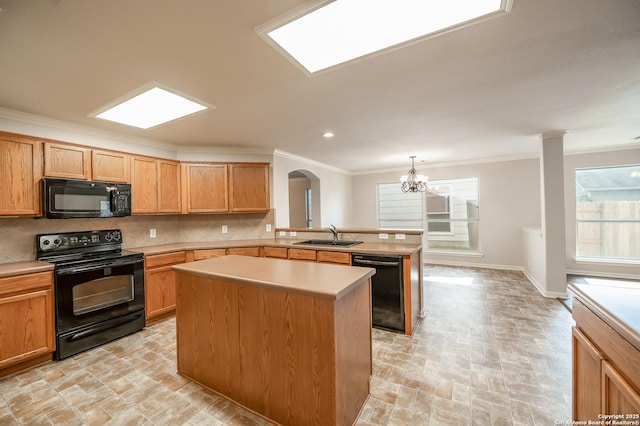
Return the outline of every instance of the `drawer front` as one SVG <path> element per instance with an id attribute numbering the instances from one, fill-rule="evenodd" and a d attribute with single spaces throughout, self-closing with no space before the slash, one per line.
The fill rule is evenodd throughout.
<path id="1" fill-rule="evenodd" d="M 351 257 L 350 253 L 345 252 L 325 251 L 317 251 L 317 258 L 318 262 L 334 263 L 350 265 L 351 263 Z"/>
<path id="2" fill-rule="evenodd" d="M 288 250 L 287 248 L 279 247 L 264 247 L 264 256 L 266 257 L 279 258 L 285 258 L 285 260 L 288 256 Z"/>
<path id="3" fill-rule="evenodd" d="M 145 268 L 150 268 L 167 265 L 173 264 L 186 263 L 186 251 L 177 251 L 179 252 L 174 252 L 150 256 L 146 256 L 144 260 L 145 264 Z"/>
<path id="4" fill-rule="evenodd" d="M 0 278 L 0 297 L 13 294 L 40 289 L 52 289 L 53 285 L 53 271 L 44 272 Z"/>
<path id="5" fill-rule="evenodd" d="M 240 247 L 238 248 L 231 248 L 227 249 L 227 254 L 232 255 L 239 255 L 250 256 L 259 257 L 260 255 L 260 248 L 258 247 Z"/>
<path id="6" fill-rule="evenodd" d="M 289 259 L 308 260 L 316 261 L 316 250 L 302 249 L 289 249 Z"/>
<path id="7" fill-rule="evenodd" d="M 224 256 L 226 255 L 226 250 L 224 249 L 208 249 L 204 250 L 194 250 L 194 261 L 212 258 Z"/>

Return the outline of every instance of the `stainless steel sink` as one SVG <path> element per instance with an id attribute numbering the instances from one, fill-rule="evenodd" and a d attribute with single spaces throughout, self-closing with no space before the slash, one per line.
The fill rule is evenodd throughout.
<path id="1" fill-rule="evenodd" d="M 294 245 L 310 245 L 325 246 L 329 246 L 350 247 L 362 243 L 362 241 L 336 241 L 332 240 L 312 239 L 294 243 Z"/>

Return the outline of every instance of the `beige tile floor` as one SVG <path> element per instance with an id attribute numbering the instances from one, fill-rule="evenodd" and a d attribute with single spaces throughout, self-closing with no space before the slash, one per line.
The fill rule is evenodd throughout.
<path id="1" fill-rule="evenodd" d="M 425 269 L 426 316 L 412 338 L 373 329 L 374 372 L 371 382 L 371 395 L 356 424 L 361 425 L 551 425 L 571 417 L 571 380 L 570 313 L 557 300 L 542 298 L 521 273 L 467 268 L 429 267 Z M 0 425 L 228 425 L 263 425 L 269 423 L 175 374 L 175 321 L 171 319 L 148 327 L 143 331 L 60 362 L 53 362 L 0 380 Z"/>

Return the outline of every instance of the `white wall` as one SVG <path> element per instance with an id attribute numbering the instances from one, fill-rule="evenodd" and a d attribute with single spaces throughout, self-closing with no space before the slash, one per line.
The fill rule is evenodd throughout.
<path id="1" fill-rule="evenodd" d="M 469 257 L 436 254 L 425 251 L 424 258 L 426 262 L 472 265 L 520 269 L 523 264 L 521 231 L 523 227 L 540 228 L 540 193 L 539 160 L 536 158 L 519 160 L 485 163 L 437 166 L 422 166 L 419 171 L 431 180 L 478 177 L 479 182 L 479 248 L 482 253 L 482 257 Z M 402 174 L 406 174 L 406 170 L 353 176 L 354 207 L 354 221 L 361 227 L 378 227 L 377 214 L 376 185 L 380 183 L 396 182 Z"/>
<path id="2" fill-rule="evenodd" d="M 347 172 L 281 151 L 275 150 L 273 158 L 273 197 L 276 214 L 275 221 L 277 227 L 284 228 L 289 227 L 289 173 L 296 170 L 306 170 L 318 177 L 321 209 L 319 218 L 314 214 L 313 220 L 314 228 L 326 227 L 332 224 L 338 227 L 351 227 L 356 226 L 360 227 L 360 223 L 352 221 L 351 213 L 354 205 L 352 201 L 351 176 Z"/>
<path id="3" fill-rule="evenodd" d="M 633 149 L 583 154 L 565 154 L 564 176 L 565 180 L 566 238 L 566 258 L 567 272 L 585 275 L 599 275 L 613 277 L 627 277 L 631 278 L 640 276 L 640 265 L 620 264 L 600 262 L 596 263 L 590 262 L 579 262 L 575 261 L 576 253 L 576 227 L 575 212 L 576 208 L 575 183 L 575 168 L 616 166 L 640 164 L 640 145 L 636 145 Z"/>

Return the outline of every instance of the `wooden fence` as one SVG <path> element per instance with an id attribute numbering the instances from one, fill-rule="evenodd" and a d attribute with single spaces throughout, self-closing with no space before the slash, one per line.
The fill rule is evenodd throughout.
<path id="1" fill-rule="evenodd" d="M 590 257 L 614 259 L 640 259 L 640 201 L 610 201 L 582 202 L 578 201 L 577 206 L 577 256 L 582 257 Z"/>

